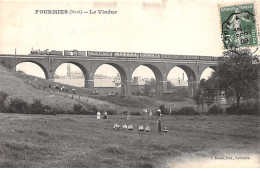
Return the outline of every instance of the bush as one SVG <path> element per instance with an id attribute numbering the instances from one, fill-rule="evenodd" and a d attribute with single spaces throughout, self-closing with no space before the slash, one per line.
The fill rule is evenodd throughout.
<path id="1" fill-rule="evenodd" d="M 80 104 L 74 104 L 73 111 L 72 113 L 75 114 L 81 114 L 92 115 L 96 115 L 98 111 L 98 109 L 94 106 L 89 106 L 91 107 L 87 110 Z"/>
<path id="2" fill-rule="evenodd" d="M 82 114 L 83 112 L 83 106 L 80 104 L 74 104 L 73 111 L 73 113 L 78 114 Z"/>
<path id="3" fill-rule="evenodd" d="M 184 107 L 180 109 L 176 112 L 173 113 L 176 115 L 198 115 L 199 113 L 192 107 Z"/>
<path id="4" fill-rule="evenodd" d="M 13 113 L 27 113 L 29 109 L 28 110 L 28 106 L 26 102 L 21 99 L 17 98 L 13 99 L 11 99 L 11 102 L 8 108 L 8 112 Z"/>
<path id="5" fill-rule="evenodd" d="M 103 112 L 96 107 L 97 106 L 91 105 L 86 105 L 88 109 L 87 110 L 80 104 L 74 104 L 73 111 L 67 111 L 68 114 L 79 114 L 92 115 L 96 115 L 99 110 L 101 113 Z M 118 113 L 114 110 L 110 109 L 108 110 L 107 111 L 108 115 L 111 115 L 116 114 Z"/>
<path id="6" fill-rule="evenodd" d="M 176 115 L 177 113 L 177 111 L 173 110 L 171 110 L 171 115 Z"/>
<path id="7" fill-rule="evenodd" d="M 99 111 L 97 107 L 93 105 L 90 105 L 87 111 L 86 110 L 86 114 L 91 115 L 96 115 L 98 111 Z"/>
<path id="8" fill-rule="evenodd" d="M 159 109 L 160 109 L 162 114 L 167 115 L 171 114 L 170 113 L 170 111 L 164 106 L 166 105 L 160 105 Z"/>
<path id="9" fill-rule="evenodd" d="M 6 107 L 6 99 L 7 101 L 8 94 L 2 91 L 0 91 L 0 112 L 6 112 L 7 108 Z"/>
<path id="10" fill-rule="evenodd" d="M 109 109 L 105 111 L 108 113 L 106 114 L 111 115 L 116 115 L 117 114 L 117 110 L 112 109 Z"/>
<path id="11" fill-rule="evenodd" d="M 53 108 L 52 113 L 53 114 L 66 114 L 67 112 L 61 109 Z"/>
<path id="12" fill-rule="evenodd" d="M 211 114 L 223 114 L 223 109 L 220 107 L 216 105 L 213 105 L 213 106 L 209 108 L 208 113 Z"/>
<path id="13" fill-rule="evenodd" d="M 245 102 L 247 103 L 242 103 L 239 108 L 235 105 L 237 104 L 232 104 L 231 106 L 226 108 L 226 113 L 228 114 L 235 115 L 233 114 L 242 115 L 258 115 L 259 113 L 259 108 L 258 103 L 260 102 Z"/>
<path id="14" fill-rule="evenodd" d="M 44 106 L 41 102 L 41 100 L 37 99 L 33 99 L 33 103 L 28 105 L 28 109 L 29 109 L 28 113 L 33 114 L 43 114 L 45 113 L 45 109 L 46 109 L 48 108 Z"/>

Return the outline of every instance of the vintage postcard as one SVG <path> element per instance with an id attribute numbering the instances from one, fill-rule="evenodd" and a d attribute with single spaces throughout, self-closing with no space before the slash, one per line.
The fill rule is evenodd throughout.
<path id="1" fill-rule="evenodd" d="M 74 1 L 70 0 L 44 1 L 16 1 L 0 0 L 0 168 L 256 168 L 260 168 L 259 143 L 259 80 L 260 0 L 106 0 Z"/>

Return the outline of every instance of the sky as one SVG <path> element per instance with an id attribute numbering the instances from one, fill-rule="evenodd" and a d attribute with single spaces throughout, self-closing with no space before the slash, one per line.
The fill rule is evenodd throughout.
<path id="1" fill-rule="evenodd" d="M 14 53 L 15 47 L 18 54 L 29 54 L 31 48 L 37 49 L 64 50 L 75 49 L 87 51 L 112 51 L 154 53 L 158 53 L 184 55 L 198 55 L 221 56 L 223 52 L 223 44 L 221 40 L 221 26 L 219 10 L 219 5 L 229 5 L 237 4 L 239 0 L 234 1 L 222 0 L 179 0 L 129 1 L 108 1 L 49 1 L 45 2 L 41 1 L 19 1 L 15 2 L 9 1 L 0 1 L 0 54 L 7 54 Z M 85 14 L 81 15 L 77 14 L 70 15 L 40 14 L 35 14 L 35 10 L 71 10 L 94 11 L 99 9 L 117 11 L 117 14 Z M 21 68 L 28 72 L 33 71 L 33 73 L 40 74 L 40 72 L 33 66 L 24 63 Z M 146 73 L 145 77 L 152 77 L 153 73 L 151 73 L 144 67 L 136 71 L 139 74 Z M 116 71 L 105 65 L 102 70 L 96 71 L 103 73 L 109 69 L 109 75 L 116 75 Z M 184 72 L 177 69 L 171 77 L 177 77 Z M 260 8 L 255 8 L 257 15 L 257 19 L 259 18 Z M 61 66 L 60 72 L 66 72 L 66 67 Z M 259 0 L 254 0 L 255 4 L 259 6 Z M 72 66 L 72 70 L 76 70 Z"/>

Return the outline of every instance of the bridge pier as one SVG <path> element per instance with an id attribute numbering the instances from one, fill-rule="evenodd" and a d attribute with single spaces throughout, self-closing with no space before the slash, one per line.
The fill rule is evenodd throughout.
<path id="1" fill-rule="evenodd" d="M 188 79 L 188 96 L 189 98 L 193 98 L 194 94 L 195 96 L 197 86 L 197 82 L 195 81 L 189 81 Z"/>
<path id="2" fill-rule="evenodd" d="M 166 91 L 165 86 L 166 83 L 166 89 L 167 87 L 167 81 L 156 81 L 156 86 L 155 97 L 156 99 L 160 99 L 162 95 L 162 94 L 164 91 L 165 89 Z"/>
<path id="3" fill-rule="evenodd" d="M 90 80 L 85 80 L 85 83 L 84 87 L 90 89 L 94 91 L 94 79 Z"/>
<path id="4" fill-rule="evenodd" d="M 129 80 L 124 80 L 126 81 L 122 81 L 121 84 L 121 94 L 124 96 L 131 96 L 132 95 L 131 90 L 131 81 Z"/>
<path id="5" fill-rule="evenodd" d="M 187 74 L 188 78 L 188 98 L 192 99 L 196 93 L 196 90 L 198 85 L 200 81 L 200 68 L 201 68 L 200 64 L 196 62 L 196 64 L 189 68 L 192 68 L 192 70 L 188 70 Z"/>

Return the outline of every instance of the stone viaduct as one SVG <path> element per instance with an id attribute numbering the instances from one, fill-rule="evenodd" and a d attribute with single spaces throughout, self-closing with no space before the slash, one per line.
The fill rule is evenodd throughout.
<path id="1" fill-rule="evenodd" d="M 90 53 L 96 55 L 90 55 L 88 50 L 88 55 L 84 56 L 74 56 L 52 55 L 16 55 L 0 54 L 0 61 L 4 62 L 13 68 L 20 63 L 25 62 L 31 62 L 36 64 L 41 67 L 45 74 L 46 79 L 53 80 L 55 71 L 61 64 L 66 63 L 70 63 L 74 64 L 80 68 L 84 75 L 85 79 L 85 87 L 94 90 L 94 75 L 97 69 L 103 64 L 108 64 L 116 68 L 120 74 L 121 78 L 121 94 L 127 96 L 131 96 L 131 82 L 132 74 L 138 66 L 142 65 L 146 66 L 152 70 L 155 76 L 156 80 L 156 96 L 159 97 L 163 93 L 167 92 L 167 76 L 171 69 L 176 66 L 182 68 L 186 73 L 188 77 L 188 83 L 189 97 L 192 97 L 198 84 L 200 80 L 201 75 L 205 69 L 209 67 L 213 69 L 216 67 L 218 62 L 221 58 L 217 57 L 203 56 L 195 56 L 173 55 L 149 54 L 140 53 L 136 56 L 132 54 L 136 54 L 138 53 L 121 52 L 117 52 L 118 55 L 105 55 L 111 53 L 117 53 L 115 52 L 96 52 Z"/>

